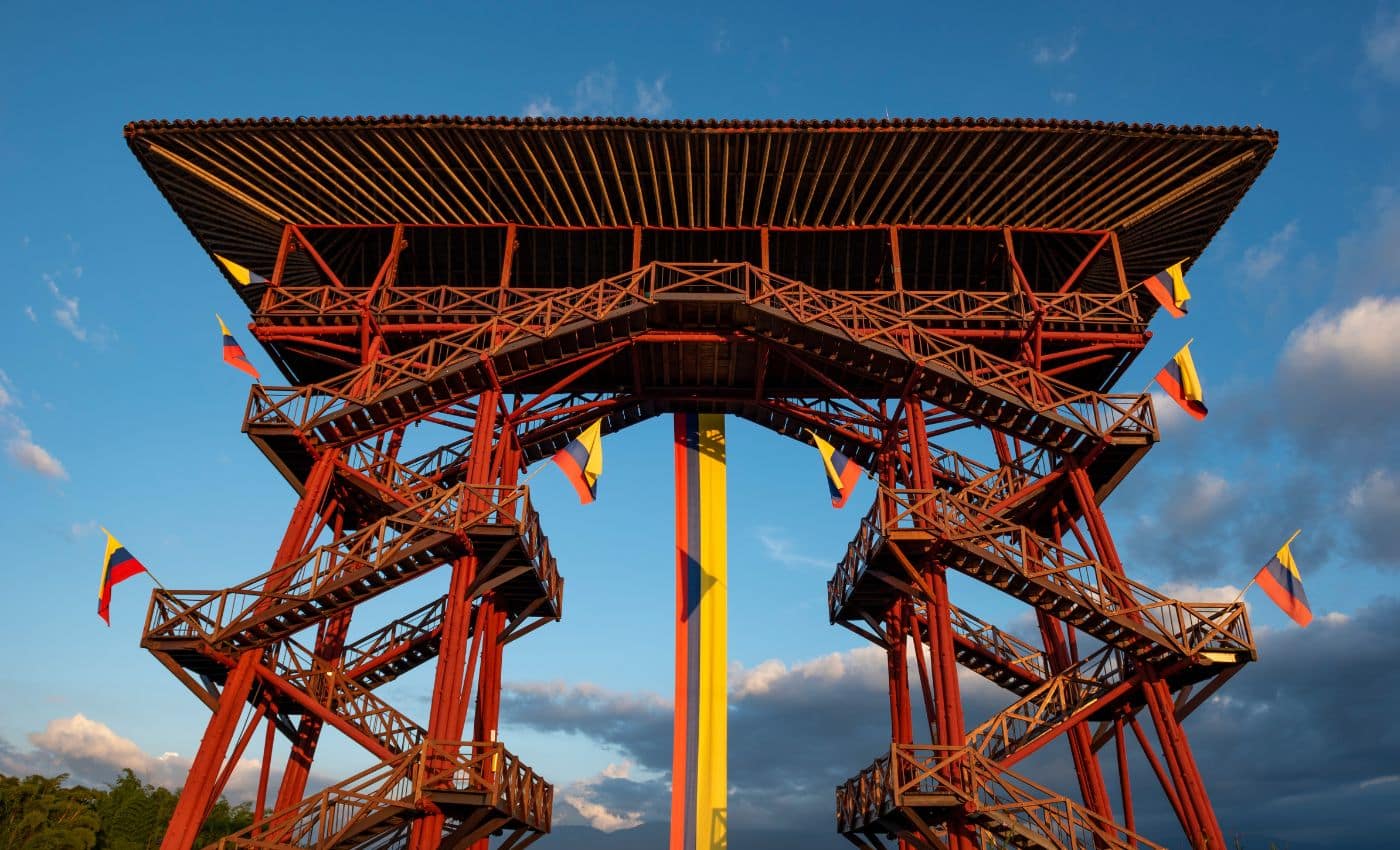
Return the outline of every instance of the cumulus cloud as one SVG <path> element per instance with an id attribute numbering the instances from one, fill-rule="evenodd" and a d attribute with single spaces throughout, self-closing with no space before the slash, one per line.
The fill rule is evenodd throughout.
<path id="1" fill-rule="evenodd" d="M 1320 309 L 1290 335 L 1280 362 L 1280 389 L 1288 398 L 1278 411 L 1293 421 L 1307 442 L 1346 453 L 1356 452 L 1356 439 L 1383 438 L 1400 412 L 1400 296 L 1367 296 L 1340 310 Z"/>
<path id="2" fill-rule="evenodd" d="M 189 772 L 193 757 L 174 752 L 148 753 L 132 740 L 118 733 L 102 722 L 79 713 L 50 721 L 44 729 L 28 735 L 29 749 L 21 749 L 0 738 L 0 773 L 23 776 L 36 773 L 50 776 L 65 773 L 77 784 L 102 785 L 115 780 L 124 769 L 129 769 L 145 782 L 176 790 L 182 786 Z M 261 768 L 260 759 L 246 757 L 238 760 L 223 795 L 236 803 L 254 799 Z M 329 784 L 328 777 L 313 773 L 308 788 L 319 788 Z M 280 770 L 274 762 L 270 780 L 274 788 L 279 782 Z"/>
<path id="3" fill-rule="evenodd" d="M 144 751 L 133 741 L 117 733 L 105 724 L 79 713 L 69 717 L 53 719 L 43 730 L 27 736 L 32 749 L 26 753 L 8 746 L 0 750 L 0 771 L 11 774 L 43 773 L 47 774 L 68 773 L 75 782 L 85 784 L 102 784 L 112 781 L 125 769 L 130 769 L 145 781 L 173 789 L 183 785 L 192 759 L 174 752 L 153 755 Z M 235 769 L 228 788 L 228 796 L 240 800 L 252 796 L 260 766 L 257 760 L 243 758 Z"/>
<path id="4" fill-rule="evenodd" d="M 23 310 L 26 317 L 32 322 L 37 322 L 37 316 L 31 305 L 26 305 Z"/>
<path id="5" fill-rule="evenodd" d="M 1249 278 L 1255 280 L 1263 279 L 1278 269 L 1287 256 L 1288 251 L 1298 232 L 1298 222 L 1294 220 L 1289 222 L 1282 228 L 1270 236 L 1263 244 L 1251 246 L 1245 250 L 1242 265 L 1245 275 Z"/>
<path id="6" fill-rule="evenodd" d="M 1144 552 L 1153 562 L 1175 580 L 1213 576 L 1219 573 L 1230 557 L 1222 543 L 1231 539 L 1243 504 L 1244 491 L 1217 472 L 1202 470 L 1194 473 L 1173 475 L 1165 481 L 1158 482 L 1130 528 L 1133 552 Z"/>
<path id="7" fill-rule="evenodd" d="M 1400 565 L 1400 531 L 1397 527 L 1397 521 L 1400 517 L 1400 476 L 1388 468 L 1376 468 L 1365 478 L 1350 488 L 1346 500 L 1347 512 L 1357 531 L 1356 542 L 1363 556 L 1385 564 Z"/>
<path id="8" fill-rule="evenodd" d="M 1400 82 L 1400 12 L 1380 10 L 1369 29 L 1364 34 L 1364 52 L 1366 65 L 1383 78 L 1391 82 Z"/>
<path id="9" fill-rule="evenodd" d="M 868 764 L 889 744 L 885 654 L 879 647 L 867 646 L 791 663 L 774 659 L 749 667 L 733 662 L 729 671 L 729 827 L 741 830 L 828 823 L 831 813 L 831 789 Z M 583 734 L 638 768 L 637 775 L 591 777 L 579 795 L 585 806 L 570 803 L 584 822 L 595 818 L 624 832 L 631 823 L 650 823 L 667 817 L 668 779 L 671 763 L 672 703 L 653 694 L 612 692 L 589 684 L 508 683 L 503 694 L 503 716 L 538 731 Z M 971 673 L 960 677 L 970 723 L 1010 702 L 1010 696 Z M 817 835 L 836 838 L 824 829 Z"/>
<path id="10" fill-rule="evenodd" d="M 636 102 L 637 112 L 641 115 L 651 117 L 660 117 L 664 115 L 671 109 L 672 101 L 666 91 L 666 85 L 667 77 L 663 75 L 649 83 L 639 80 L 635 82 Z"/>
<path id="11" fill-rule="evenodd" d="M 1385 597 L 1350 616 L 1320 616 L 1309 629 L 1264 630 L 1258 634 L 1260 660 L 1248 666 L 1187 721 L 1188 736 L 1227 836 L 1239 833 L 1250 847 L 1286 839 L 1294 847 L 1333 848 L 1386 845 L 1400 826 L 1400 785 L 1392 766 L 1400 763 L 1400 733 L 1388 717 L 1400 694 L 1400 669 L 1392 661 L 1400 652 L 1400 600 Z M 884 654 L 874 646 L 792 663 L 773 660 L 751 667 L 735 664 L 730 671 L 730 835 L 762 826 L 792 829 L 792 837 L 761 845 L 773 847 L 844 847 L 830 829 L 832 788 L 869 763 L 888 741 Z M 626 828 L 632 822 L 656 823 L 666 817 L 670 706 L 655 696 L 603 692 L 587 686 L 550 686 L 546 727 L 559 727 L 561 713 L 570 715 L 569 728 L 602 730 L 599 742 L 628 754 L 655 753 L 656 768 L 639 776 L 630 762 L 612 765 L 564 792 L 584 803 L 563 813 L 563 821 L 616 828 L 606 844 L 578 843 L 624 850 L 653 846 L 658 832 Z M 1140 832 L 1173 847 L 1181 833 L 1139 753 L 1131 757 Z M 960 677 L 969 724 L 1012 701 L 1010 695 L 965 671 Z M 1044 752 L 1051 761 L 1025 770 L 1068 793 L 1074 793 L 1065 746 L 1057 741 Z M 509 685 L 504 715 L 533 727 L 539 718 L 519 695 L 541 691 Z M 1173 589 L 1197 599 L 1233 599 L 1239 588 L 1180 584 Z M 634 726 L 608 715 L 615 707 L 642 724 Z M 1279 728 L 1287 728 L 1289 747 L 1278 747 Z M 585 697 L 575 705 L 568 695 L 577 692 Z"/>
<path id="12" fill-rule="evenodd" d="M 596 775 L 572 783 L 561 791 L 559 798 L 570 806 L 591 827 L 607 834 L 640 826 L 644 821 L 645 810 L 641 807 L 630 809 L 625 801 L 618 807 L 619 799 L 629 790 L 634 798 L 639 790 L 642 796 L 652 798 L 650 808 L 655 809 L 657 804 L 654 783 L 638 782 L 631 779 L 632 762 L 624 761 L 618 764 L 610 764 Z M 619 786 L 625 789 L 624 794 L 619 794 Z"/>

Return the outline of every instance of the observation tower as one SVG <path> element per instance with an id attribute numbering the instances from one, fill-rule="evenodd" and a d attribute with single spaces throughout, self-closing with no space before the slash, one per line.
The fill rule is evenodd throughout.
<path id="1" fill-rule="evenodd" d="M 1112 390 L 1147 341 L 1156 302 L 1135 283 L 1184 258 L 1197 258 L 1268 162 L 1278 141 L 1271 130 L 1029 120 L 679 121 L 395 117 L 134 122 L 124 130 L 130 148 L 202 248 L 253 272 L 246 286 L 215 262 L 249 309 L 252 333 L 285 375 L 284 386 L 253 386 L 242 428 L 300 497 L 285 531 L 251 579 L 229 589 L 155 590 L 141 642 L 206 705 L 211 717 L 161 850 L 188 850 L 239 758 L 286 736 L 292 751 L 275 794 L 266 757 L 256 806 L 273 812 L 220 844 L 225 848 L 408 848 L 524 847 L 550 831 L 552 787 L 497 740 L 506 645 L 563 616 L 563 580 L 521 474 L 601 418 L 605 434 L 665 413 L 731 414 L 804 442 L 808 428 L 876 476 L 876 493 L 828 584 L 829 618 L 888 653 L 890 744 L 836 791 L 836 830 L 860 848 L 1157 848 L 1137 831 L 1133 798 L 1163 793 L 1192 848 L 1227 847 L 1181 723 L 1256 654 L 1244 605 L 1176 601 L 1129 577 L 1100 506 L 1159 437 L 1150 396 Z M 1034 611 L 1039 640 L 1020 639 L 948 598 L 949 570 L 995 587 Z M 306 797 L 308 774 L 327 726 L 367 749 L 378 766 Z M 382 625 L 353 616 L 357 606 L 440 568 L 450 574 L 445 596 Z M 1062 738 L 1071 752 L 1078 787 L 1054 792 L 1020 775 L 1017 763 Z M 426 719 L 388 705 L 377 689 L 422 664 L 436 671 Z M 1007 707 L 975 727 L 964 721 L 960 665 L 1004 688 Z M 1132 786 L 1127 749 L 1144 750 L 1152 775 Z"/>

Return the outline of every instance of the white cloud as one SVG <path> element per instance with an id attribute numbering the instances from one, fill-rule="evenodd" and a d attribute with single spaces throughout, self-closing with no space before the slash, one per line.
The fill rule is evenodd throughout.
<path id="1" fill-rule="evenodd" d="M 0 413 L 0 433 L 8 432 L 9 438 L 6 442 L 6 451 L 12 461 L 18 465 L 50 478 L 67 479 L 68 475 L 62 464 L 48 451 L 33 441 L 32 433 L 21 419 L 12 413 Z M 0 410 L 19 406 L 13 383 L 4 371 L 0 369 Z"/>
<path id="2" fill-rule="evenodd" d="M 8 773 L 69 773 L 75 781 L 92 784 L 103 784 L 114 779 L 125 769 L 130 769 L 144 781 L 177 790 L 186 778 L 192 760 L 175 752 L 152 755 L 144 751 L 133 741 L 118 734 L 105 724 L 79 713 L 69 717 L 53 719 L 41 732 L 32 733 L 27 737 L 34 749 L 26 754 L 0 747 L 0 769 Z M 261 765 L 259 760 L 244 758 L 236 765 L 226 790 L 227 796 L 236 801 L 250 799 L 254 793 Z"/>
<path id="3" fill-rule="evenodd" d="M 639 811 L 622 811 L 611 809 L 596 799 L 597 786 L 606 779 L 629 779 L 633 762 L 625 760 L 618 764 L 609 764 L 596 775 L 575 782 L 563 790 L 561 798 L 576 809 L 579 813 L 593 828 L 606 833 L 637 827 L 643 823 L 643 813 Z"/>
<path id="4" fill-rule="evenodd" d="M 560 114 L 560 111 L 549 96 L 532 99 L 523 109 L 523 114 L 527 117 L 541 117 L 556 116 Z"/>
<path id="5" fill-rule="evenodd" d="M 1287 223 L 1282 229 L 1270 236 L 1265 244 L 1252 246 L 1245 250 L 1243 260 L 1243 269 L 1247 277 L 1254 279 L 1262 279 L 1279 267 L 1286 257 L 1288 249 L 1298 231 L 1298 222 L 1294 220 Z"/>
<path id="6" fill-rule="evenodd" d="M 31 306 L 27 305 L 24 308 L 24 313 L 31 322 L 37 322 L 37 316 Z"/>
<path id="7" fill-rule="evenodd" d="M 834 685 L 853 678 L 871 684 L 883 684 L 886 673 L 884 651 L 874 646 L 863 646 L 844 652 L 836 652 L 788 665 L 778 659 L 768 659 L 749 669 L 737 662 L 732 662 L 727 676 L 731 700 L 767 695 L 781 689 L 800 689 L 813 684 Z"/>
<path id="8" fill-rule="evenodd" d="M 1347 513 L 1356 530 L 1355 541 L 1358 549 L 1365 557 L 1388 564 L 1400 564 L 1400 531 L 1395 520 L 1400 516 L 1400 477 L 1385 466 L 1373 470 L 1360 482 L 1354 485 L 1347 494 Z"/>
<path id="9" fill-rule="evenodd" d="M 635 107 L 640 115 L 651 117 L 659 117 L 668 112 L 672 104 L 671 100 L 665 89 L 667 77 L 663 75 L 649 84 L 639 80 L 635 84 L 637 102 Z"/>
<path id="10" fill-rule="evenodd" d="M 1052 100 L 1058 104 L 1067 106 L 1072 105 L 1077 101 L 1077 93 L 1071 91 L 1061 90 L 1052 90 L 1050 94 Z"/>
<path id="11" fill-rule="evenodd" d="M 55 320 L 79 341 L 87 341 L 87 332 L 79 323 L 79 301 L 77 297 L 65 295 L 61 290 L 53 276 L 44 273 L 43 278 L 58 304 L 53 313 Z"/>
<path id="12" fill-rule="evenodd" d="M 89 520 L 85 522 L 75 522 L 71 523 L 68 531 L 70 538 L 76 539 L 81 537 L 85 537 L 98 531 L 99 527 L 95 520 Z"/>
<path id="13" fill-rule="evenodd" d="M 1185 602 L 1233 602 L 1238 598 L 1242 587 L 1233 584 L 1213 585 L 1203 585 L 1191 582 L 1164 582 L 1157 589 L 1167 597 Z"/>
<path id="14" fill-rule="evenodd" d="M 31 433 L 26 429 L 20 427 L 14 437 L 7 442 L 7 452 L 14 463 L 46 477 L 66 480 L 69 476 L 62 463 L 44 448 L 33 441 Z"/>
<path id="15" fill-rule="evenodd" d="M 590 71 L 575 85 L 573 110 L 576 115 L 596 115 L 616 112 L 617 86 L 616 67 L 612 62 L 602 68 Z"/>
<path id="16" fill-rule="evenodd" d="M 1195 422 L 1172 398 L 1165 393 L 1155 389 L 1157 385 L 1153 383 L 1154 388 L 1151 393 L 1154 410 L 1159 428 L 1164 435 L 1179 431 L 1182 427 Z"/>
<path id="17" fill-rule="evenodd" d="M 1400 482 L 1388 469 L 1379 468 L 1372 471 L 1366 479 L 1352 488 L 1348 496 L 1348 506 L 1354 510 L 1361 510 L 1380 505 L 1393 517 L 1400 516 Z"/>
<path id="18" fill-rule="evenodd" d="M 1379 11 L 1371 28 L 1364 34 L 1364 52 L 1367 65 L 1373 69 L 1382 77 L 1392 82 L 1400 82 L 1400 12 L 1391 12 Z"/>
<path id="19" fill-rule="evenodd" d="M 1069 61 L 1077 53 L 1079 33 L 1076 29 L 1070 36 L 1069 40 L 1066 44 L 1055 46 L 1042 43 L 1034 50 L 1031 57 L 1033 62 L 1040 65 L 1055 64 L 1062 64 Z"/>
<path id="20" fill-rule="evenodd" d="M 1285 371 L 1296 376 L 1314 376 L 1328 380 L 1349 378 L 1370 383 L 1370 393 L 1381 394 L 1400 389 L 1400 297 L 1367 296 L 1342 311 L 1319 310 L 1290 335 L 1282 360 Z"/>
<path id="21" fill-rule="evenodd" d="M 819 558 L 799 551 L 796 543 L 779 529 L 772 527 L 761 527 L 756 534 L 767 558 L 786 567 L 831 569 L 835 564 L 829 559 Z"/>

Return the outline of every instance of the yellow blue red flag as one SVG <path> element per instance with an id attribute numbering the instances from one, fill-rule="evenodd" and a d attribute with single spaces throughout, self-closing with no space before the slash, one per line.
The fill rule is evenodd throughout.
<path id="1" fill-rule="evenodd" d="M 99 591 L 98 614 L 110 627 L 109 610 L 112 586 L 146 570 L 143 564 L 132 556 L 110 533 L 103 529 L 107 539 Z"/>
<path id="2" fill-rule="evenodd" d="M 1190 352 L 1188 342 L 1158 373 L 1155 380 L 1187 413 L 1199 420 L 1206 418 L 1208 411 L 1204 402 L 1203 389 Z"/>
<path id="3" fill-rule="evenodd" d="M 578 493 L 581 504 L 589 504 L 597 498 L 597 482 L 602 473 L 603 457 L 601 442 L 601 418 L 583 431 L 577 438 L 554 455 L 552 459 L 566 475 Z"/>
<path id="4" fill-rule="evenodd" d="M 1186 285 L 1182 268 L 1184 260 L 1145 280 L 1140 285 L 1145 286 L 1169 314 L 1176 318 L 1184 317 L 1188 311 L 1187 305 L 1192 297 Z"/>
<path id="5" fill-rule="evenodd" d="M 222 349 L 224 362 L 248 374 L 256 380 L 260 380 L 259 372 L 248 360 L 242 348 L 236 341 L 222 319 L 216 313 L 216 318 L 219 323 L 222 335 Z"/>
<path id="6" fill-rule="evenodd" d="M 1313 617 L 1296 563 L 1291 552 L 1291 543 L 1297 536 L 1297 532 L 1280 548 L 1272 559 L 1260 569 L 1254 579 L 1272 600 L 1301 627 L 1307 627 Z"/>
<path id="7" fill-rule="evenodd" d="M 826 480 L 833 507 L 842 508 L 853 491 L 856 482 L 862 473 L 863 469 L 808 428 L 808 433 L 812 438 L 822 458 Z"/>
<path id="8" fill-rule="evenodd" d="M 259 284 L 266 283 L 267 279 L 251 270 L 220 255 L 214 254 L 215 258 L 240 285 Z"/>

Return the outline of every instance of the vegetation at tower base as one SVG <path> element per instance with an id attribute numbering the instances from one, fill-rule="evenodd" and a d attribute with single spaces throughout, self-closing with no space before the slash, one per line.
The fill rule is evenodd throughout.
<path id="1" fill-rule="evenodd" d="M 0 850 L 151 850 L 159 845 L 180 793 L 145 783 L 128 768 L 104 789 L 65 785 L 67 774 L 50 777 L 35 774 L 24 778 L 0 776 Z M 249 803 L 234 805 L 222 798 L 215 806 L 199 834 L 196 846 L 203 847 L 252 823 L 252 809 Z"/>

